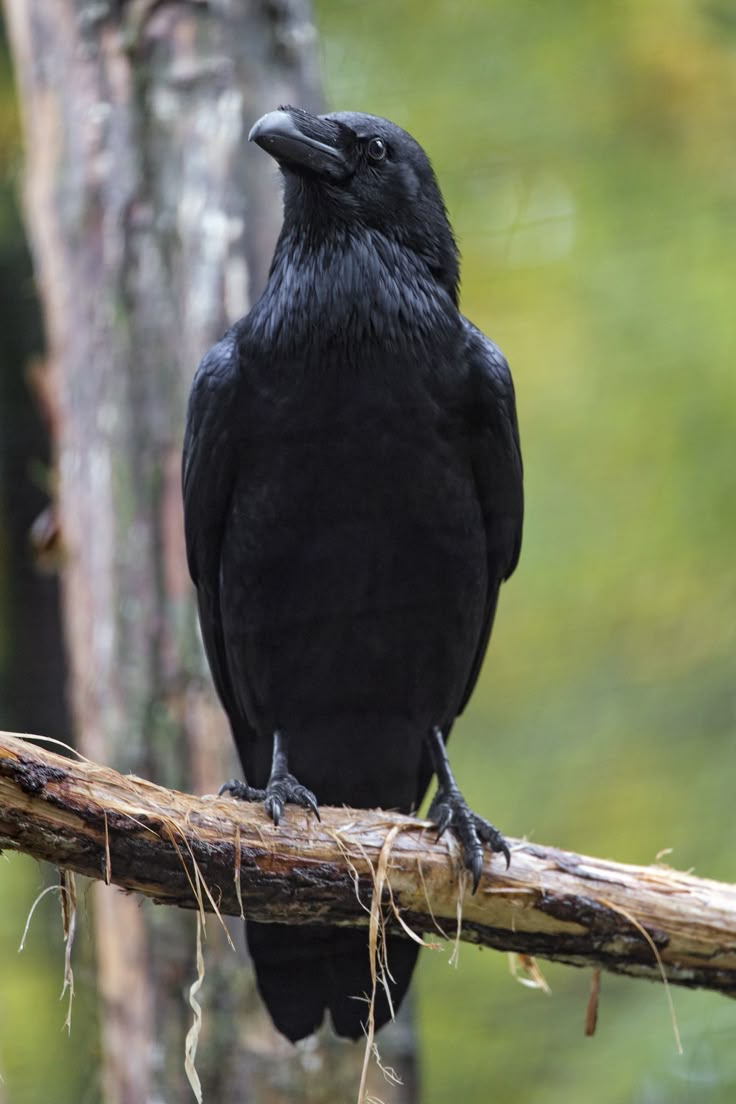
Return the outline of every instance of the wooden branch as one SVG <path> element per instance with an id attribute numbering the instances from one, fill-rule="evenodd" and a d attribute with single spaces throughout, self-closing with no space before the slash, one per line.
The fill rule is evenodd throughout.
<path id="1" fill-rule="evenodd" d="M 488 860 L 478 893 L 471 896 L 464 877 L 459 880 L 457 847 L 450 832 L 439 842 L 427 823 L 391 813 L 323 807 L 321 822 L 290 806 L 277 830 L 260 807 L 243 805 L 228 798 L 196 798 L 89 762 L 66 759 L 8 733 L 0 733 L 0 845 L 145 895 L 161 903 L 212 910 L 205 883 L 223 915 L 245 914 L 255 919 L 294 923 L 366 924 L 375 872 L 384 865 L 394 902 L 407 926 L 432 938 L 439 926 L 450 938 L 456 933 L 458 894 L 462 899 L 462 939 L 495 948 L 652 979 L 736 995 L 736 886 L 698 878 L 658 865 L 646 867 L 621 864 L 513 840 L 509 872 L 498 855 Z M 400 930 L 388 900 L 384 906 L 388 922 Z"/>

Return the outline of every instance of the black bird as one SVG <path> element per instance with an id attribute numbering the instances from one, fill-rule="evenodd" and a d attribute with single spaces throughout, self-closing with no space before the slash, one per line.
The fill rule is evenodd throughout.
<path id="1" fill-rule="evenodd" d="M 352 112 L 316 116 L 288 106 L 259 119 L 249 136 L 278 162 L 284 178 L 284 219 L 266 288 L 252 309 L 207 353 L 197 371 L 189 402 L 183 465 L 186 541 L 205 647 L 218 694 L 228 715 L 247 782 L 227 782 L 223 789 L 244 800 L 262 800 L 276 825 L 290 802 L 317 813 L 317 803 L 415 810 L 435 773 L 439 788 L 429 811 L 440 832 L 453 828 L 476 887 L 480 877 L 484 844 L 510 858 L 498 830 L 470 811 L 454 780 L 444 749 L 450 729 L 472 693 L 488 643 L 500 585 L 517 565 L 522 527 L 522 472 L 512 380 L 499 349 L 458 312 L 458 254 L 430 161 L 412 136 L 382 118 Z M 329 1008 L 336 1032 L 355 1039 L 362 1034 L 371 982 L 365 931 L 248 922 L 248 939 L 260 992 L 278 1029 L 294 1041 L 315 1031 Z M 392 935 L 387 943 L 392 1003 L 396 1009 L 408 986 L 418 949 L 414 943 Z M 376 1027 L 391 1017 L 385 992 L 377 993 Z"/>

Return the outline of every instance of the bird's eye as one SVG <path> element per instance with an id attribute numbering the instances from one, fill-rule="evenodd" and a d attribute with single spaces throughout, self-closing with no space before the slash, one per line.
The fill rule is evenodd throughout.
<path id="1" fill-rule="evenodd" d="M 374 137 L 368 142 L 367 149 L 367 155 L 370 160 L 375 163 L 379 163 L 385 160 L 387 155 L 387 147 L 384 141 L 378 137 Z"/>

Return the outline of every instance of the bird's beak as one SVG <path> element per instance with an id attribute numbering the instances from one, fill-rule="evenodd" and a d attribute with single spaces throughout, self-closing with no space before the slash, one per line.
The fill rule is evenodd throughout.
<path id="1" fill-rule="evenodd" d="M 268 153 L 284 168 L 301 168 L 335 180 L 344 179 L 349 173 L 348 160 L 339 147 L 340 128 L 335 122 L 297 109 L 291 110 L 281 109 L 266 114 L 255 123 L 249 134 L 249 140 L 257 144 Z"/>

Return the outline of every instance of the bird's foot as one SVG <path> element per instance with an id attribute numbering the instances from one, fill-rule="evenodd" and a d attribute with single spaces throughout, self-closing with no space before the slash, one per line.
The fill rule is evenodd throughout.
<path id="1" fill-rule="evenodd" d="M 281 777 L 269 779 L 264 804 L 266 811 L 277 827 L 283 812 L 284 804 L 295 804 L 310 810 L 320 820 L 320 816 L 316 798 L 312 791 L 301 785 L 293 775 L 287 774 Z"/>
<path id="2" fill-rule="evenodd" d="M 437 838 L 441 837 L 448 827 L 452 827 L 462 847 L 464 864 L 470 873 L 473 881 L 473 894 L 477 889 L 482 874 L 484 845 L 490 847 L 491 851 L 503 854 L 508 868 L 510 861 L 510 853 L 509 848 L 502 834 L 490 823 L 472 811 L 456 786 L 446 789 L 439 788 L 429 808 L 428 817 L 437 825 Z"/>
<path id="3" fill-rule="evenodd" d="M 231 780 L 223 784 L 218 791 L 218 796 L 227 793 L 239 800 L 253 802 L 263 802 L 266 812 L 278 827 L 285 804 L 295 804 L 312 811 L 319 821 L 321 819 L 315 795 L 308 789 L 300 784 L 293 775 L 286 773 L 269 779 L 268 786 L 264 789 L 253 787 L 242 781 Z"/>

